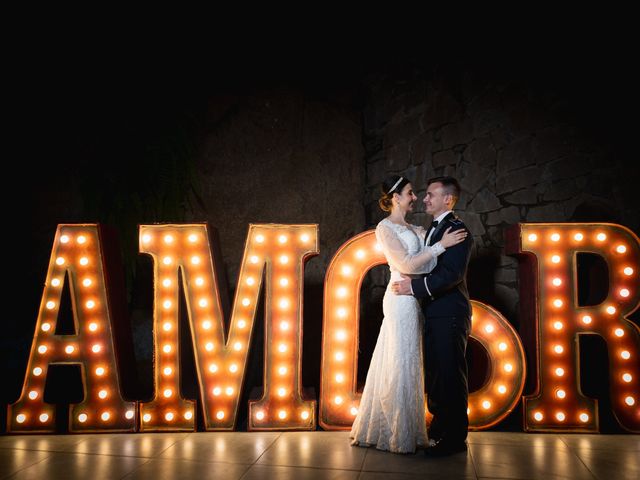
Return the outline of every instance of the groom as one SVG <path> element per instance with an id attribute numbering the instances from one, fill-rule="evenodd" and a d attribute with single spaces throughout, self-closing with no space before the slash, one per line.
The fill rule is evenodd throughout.
<path id="1" fill-rule="evenodd" d="M 467 365 L 465 358 L 466 347 L 471 327 L 471 309 L 465 278 L 473 241 L 470 234 L 465 241 L 447 249 L 438 259 L 437 265 L 431 273 L 412 280 L 406 277 L 392 285 L 393 292 L 400 295 L 413 295 L 418 298 L 424 298 L 423 307 L 425 326 L 426 381 L 429 411 L 434 415 L 429 430 L 429 445 L 425 451 L 428 456 L 442 456 L 465 451 L 468 425 L 467 405 L 468 399 Z M 426 245 L 432 245 L 441 239 L 448 227 L 453 231 L 466 228 L 463 222 L 455 216 L 452 210 L 460 195 L 460 186 L 456 179 L 447 176 L 430 179 L 424 201 L 427 213 L 433 216 L 434 220 L 426 238 Z"/>

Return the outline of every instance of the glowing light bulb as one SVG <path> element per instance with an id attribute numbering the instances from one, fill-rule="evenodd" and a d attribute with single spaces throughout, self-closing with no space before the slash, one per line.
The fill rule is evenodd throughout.
<path id="1" fill-rule="evenodd" d="M 219 396 L 221 393 L 221 388 L 219 387 L 215 387 L 212 392 L 214 396 Z"/>
<path id="2" fill-rule="evenodd" d="M 628 297 L 630 295 L 630 291 L 628 289 L 624 288 L 619 291 L 620 296 L 624 297 Z"/>
<path id="3" fill-rule="evenodd" d="M 242 329 L 246 327 L 246 321 L 244 320 L 239 320 L 238 323 L 238 327 Z"/>
<path id="4" fill-rule="evenodd" d="M 46 353 L 47 349 L 47 347 L 43 345 L 42 345 L 38 347 L 38 351 L 41 355 L 42 354 Z"/>
<path id="5" fill-rule="evenodd" d="M 104 390 L 100 390 L 98 394 L 99 398 L 104 399 L 107 397 L 108 393 L 107 391 L 103 389 Z"/>
<path id="6" fill-rule="evenodd" d="M 39 418 L 40 422 L 45 423 L 43 422 L 47 422 L 49 418 L 48 414 L 44 413 L 39 416 Z"/>
<path id="7" fill-rule="evenodd" d="M 31 400 L 35 400 L 38 396 L 38 393 L 34 390 L 33 390 L 29 392 L 28 396 Z"/>
<path id="8" fill-rule="evenodd" d="M 50 310 L 54 308 L 55 308 L 55 302 L 51 301 L 48 301 L 46 304 L 46 308 Z"/>
<path id="9" fill-rule="evenodd" d="M 615 329 L 614 334 L 618 337 L 622 337 L 624 334 L 624 330 L 620 328 L 616 328 L 618 329 Z"/>
<path id="10" fill-rule="evenodd" d="M 623 381 L 629 383 L 632 381 L 632 375 L 628 373 L 624 373 L 622 376 Z"/>
<path id="11" fill-rule="evenodd" d="M 558 345 L 554 346 L 554 352 L 558 354 L 559 354 L 563 353 L 564 349 L 561 345 Z"/>
<path id="12" fill-rule="evenodd" d="M 623 350 L 620 354 L 621 358 L 628 360 L 630 357 L 631 356 L 629 351 L 625 350 Z"/>
<path id="13" fill-rule="evenodd" d="M 377 242 L 374 246 L 374 248 L 376 251 L 381 252 L 382 250 L 382 246 L 378 243 Z"/>
<path id="14" fill-rule="evenodd" d="M 289 257 L 286 255 L 281 255 L 279 259 L 280 263 L 285 264 L 287 264 L 289 261 Z"/>
<path id="15" fill-rule="evenodd" d="M 150 422 L 151 418 L 151 415 L 147 413 L 143 415 L 143 421 L 146 422 Z"/>
<path id="16" fill-rule="evenodd" d="M 300 237 L 301 241 L 304 243 L 308 242 L 310 238 L 311 237 L 307 234 L 302 234 Z"/>
<path id="17" fill-rule="evenodd" d="M 90 331 L 94 332 L 97 331 L 98 327 L 97 323 L 93 322 L 91 323 L 90 323 L 88 327 Z"/>
<path id="18" fill-rule="evenodd" d="M 278 388 L 277 392 L 280 397 L 281 397 L 285 396 L 286 392 L 285 388 Z"/>
<path id="19" fill-rule="evenodd" d="M 85 278 L 82 283 L 84 287 L 88 287 L 92 285 L 92 280 L 88 278 Z"/>
<path id="20" fill-rule="evenodd" d="M 626 396 L 624 402 L 629 406 L 633 406 L 635 403 L 635 398 L 631 396 Z"/>
<path id="21" fill-rule="evenodd" d="M 286 277 L 282 277 L 279 281 L 279 282 L 282 287 L 284 287 L 288 286 L 289 282 L 289 281 Z"/>
<path id="22" fill-rule="evenodd" d="M 283 244 L 287 242 L 287 237 L 284 235 L 280 235 L 278 238 L 279 243 Z"/>
<path id="23" fill-rule="evenodd" d="M 348 265 L 344 265 L 341 270 L 343 275 L 350 275 L 352 271 L 352 268 Z"/>
<path id="24" fill-rule="evenodd" d="M 172 327 L 171 323 L 169 322 L 165 322 L 163 325 L 163 330 L 166 331 L 170 331 Z"/>
<path id="25" fill-rule="evenodd" d="M 246 281 L 247 285 L 252 286 L 255 284 L 255 279 L 252 277 L 248 277 Z"/>
<path id="26" fill-rule="evenodd" d="M 336 382 L 340 383 L 344 382 L 345 378 L 344 375 L 339 373 L 340 374 L 336 374 L 335 381 L 336 379 Z"/>
<path id="27" fill-rule="evenodd" d="M 34 376 L 39 376 L 41 375 L 43 371 L 42 368 L 38 367 L 35 367 L 32 372 Z"/>
<path id="28" fill-rule="evenodd" d="M 21 424 L 25 422 L 26 420 L 26 415 L 22 414 L 18 414 L 16 417 L 16 421 Z"/>
<path id="29" fill-rule="evenodd" d="M 535 412 L 534 415 L 534 419 L 539 422 L 540 421 L 544 418 L 542 413 L 540 412 Z"/>
<path id="30" fill-rule="evenodd" d="M 337 352 L 335 355 L 335 359 L 338 361 L 343 361 L 345 358 L 345 354 L 342 352 Z"/>
<path id="31" fill-rule="evenodd" d="M 101 345 L 97 344 L 94 344 L 91 348 L 93 353 L 99 353 L 101 350 Z"/>
<path id="32" fill-rule="evenodd" d="M 166 398 L 170 398 L 171 397 L 173 393 L 171 389 L 165 389 L 163 392 L 163 396 Z"/>
<path id="33" fill-rule="evenodd" d="M 225 390 L 226 395 L 229 396 L 233 395 L 234 391 L 235 390 L 231 387 L 227 387 Z"/>
<path id="34" fill-rule="evenodd" d="M 628 276 L 630 276 L 634 273 L 634 269 L 630 267 L 625 267 L 623 271 L 624 274 Z"/>
<path id="35" fill-rule="evenodd" d="M 278 373 L 281 375 L 285 375 L 287 372 L 287 368 L 284 366 L 282 366 L 278 368 Z"/>
<path id="36" fill-rule="evenodd" d="M 488 333 L 492 333 L 494 330 L 494 326 L 491 324 L 489 324 L 485 326 L 485 331 Z"/>
<path id="37" fill-rule="evenodd" d="M 618 245 L 616 248 L 616 252 L 621 254 L 626 252 L 626 246 L 622 245 Z"/>
<path id="38" fill-rule="evenodd" d="M 564 327 L 563 326 L 562 322 L 558 321 L 555 321 L 553 325 L 556 330 L 560 330 Z"/>
<path id="39" fill-rule="evenodd" d="M 212 373 L 216 373 L 218 370 L 218 366 L 215 364 L 210 364 L 208 370 Z"/>
<path id="40" fill-rule="evenodd" d="M 165 279 L 162 281 L 162 285 L 167 288 L 171 286 L 172 283 L 170 279 Z"/>
<path id="41" fill-rule="evenodd" d="M 336 338 L 339 340 L 344 340 L 347 338 L 347 334 L 345 330 L 340 330 L 336 332 Z"/>
<path id="42" fill-rule="evenodd" d="M 507 344 L 504 342 L 500 342 L 498 346 L 499 350 L 502 351 L 506 351 L 507 348 Z"/>
<path id="43" fill-rule="evenodd" d="M 561 257 L 558 255 L 553 255 L 551 258 L 552 263 L 559 264 L 561 260 Z"/>
<path id="44" fill-rule="evenodd" d="M 198 239 L 198 238 L 196 234 L 190 234 L 188 237 L 188 241 L 191 243 L 196 243 Z"/>
<path id="45" fill-rule="evenodd" d="M 513 368 L 512 364 L 508 363 L 507 362 L 504 366 L 504 370 L 507 372 L 512 372 Z"/>
<path id="46" fill-rule="evenodd" d="M 202 308 L 206 308 L 208 306 L 208 302 L 207 299 L 203 298 L 199 300 L 198 305 Z"/>
<path id="47" fill-rule="evenodd" d="M 128 419 L 133 419 L 134 417 L 134 411 L 132 410 L 127 410 L 125 413 L 125 418 Z"/>
<path id="48" fill-rule="evenodd" d="M 106 370 L 102 367 L 98 367 L 95 369 L 95 373 L 97 376 L 101 376 L 104 375 L 105 371 Z"/>
<path id="49" fill-rule="evenodd" d="M 537 239 L 538 238 L 536 234 L 533 233 L 528 235 L 528 240 L 531 242 L 535 242 Z"/>
<path id="50" fill-rule="evenodd" d="M 553 305 L 557 308 L 559 308 L 563 306 L 563 301 L 560 299 L 556 299 L 553 301 Z"/>
<path id="51" fill-rule="evenodd" d="M 64 264 L 65 263 L 65 259 L 62 257 L 58 257 L 56 260 L 56 264 L 60 266 Z"/>
<path id="52" fill-rule="evenodd" d="M 556 415 L 556 419 L 561 422 L 565 420 L 566 417 L 564 413 L 562 412 L 557 412 Z"/>
<path id="53" fill-rule="evenodd" d="M 611 315 L 615 314 L 616 312 L 616 308 L 613 306 L 611 305 L 606 308 L 606 312 Z"/>
<path id="54" fill-rule="evenodd" d="M 255 239 L 257 243 L 263 243 L 265 239 L 264 235 L 260 234 L 256 235 Z"/>
<path id="55" fill-rule="evenodd" d="M 214 344 L 211 342 L 207 342 L 205 346 L 205 349 L 208 351 L 213 351 L 214 347 Z"/>
<path id="56" fill-rule="evenodd" d="M 255 255 L 251 256 L 250 257 L 250 262 L 254 264 L 257 264 L 259 260 L 259 257 Z"/>
<path id="57" fill-rule="evenodd" d="M 598 233 L 600 234 L 597 234 L 596 238 L 598 241 L 602 241 L 606 240 L 607 237 L 606 234 L 602 233 Z"/>
<path id="58" fill-rule="evenodd" d="M 341 298 L 347 297 L 346 296 L 348 292 L 347 288 L 343 287 L 341 287 L 336 290 L 336 295 Z"/>
<path id="59" fill-rule="evenodd" d="M 201 260 L 199 256 L 192 256 L 191 259 L 191 263 L 194 265 L 199 265 L 201 262 Z"/>
<path id="60" fill-rule="evenodd" d="M 491 402 L 487 400 L 486 400 L 482 402 L 482 407 L 486 410 L 490 408 L 491 406 Z"/>
<path id="61" fill-rule="evenodd" d="M 557 242 L 560 240 L 560 235 L 557 233 L 553 233 L 550 238 L 551 238 L 552 241 Z"/>
<path id="62" fill-rule="evenodd" d="M 582 421 L 584 423 L 588 422 L 589 418 L 589 415 L 585 413 L 581 413 L 579 416 L 580 421 Z"/>
<path id="63" fill-rule="evenodd" d="M 562 280 L 559 278 L 557 277 L 552 280 L 552 284 L 555 286 L 559 286 L 562 285 Z"/>
<path id="64" fill-rule="evenodd" d="M 289 306 L 289 301 L 286 299 L 281 299 L 279 303 L 279 307 L 282 309 L 287 309 Z"/>
<path id="65" fill-rule="evenodd" d="M 365 251 L 360 249 L 356 252 L 356 256 L 358 259 L 362 259 L 366 256 Z"/>
<path id="66" fill-rule="evenodd" d="M 65 244 L 69 242 L 70 241 L 70 237 L 67 235 L 62 235 L 60 238 L 61 243 Z"/>
<path id="67" fill-rule="evenodd" d="M 584 315 L 582 318 L 582 322 L 587 325 L 591 323 L 592 321 L 592 317 L 588 315 Z"/>
<path id="68" fill-rule="evenodd" d="M 574 239 L 577 241 L 582 241 L 584 239 L 584 235 L 581 233 L 577 233 L 574 235 Z"/>
<path id="69" fill-rule="evenodd" d="M 89 417 L 85 414 L 83 413 L 78 416 L 78 421 L 81 423 L 85 423 L 88 418 Z"/>
<path id="70" fill-rule="evenodd" d="M 165 414 L 165 419 L 168 421 L 172 421 L 174 418 L 174 414 L 171 412 L 169 412 Z"/>
<path id="71" fill-rule="evenodd" d="M 285 419 L 287 415 L 286 412 L 287 411 L 281 410 L 278 413 L 278 417 L 281 419 Z"/>
<path id="72" fill-rule="evenodd" d="M 173 243 L 174 239 L 174 238 L 172 235 L 168 234 L 164 236 L 163 239 L 165 243 L 169 244 Z"/>
<path id="73" fill-rule="evenodd" d="M 355 407 L 351 407 L 350 411 L 351 415 L 356 416 L 358 412 L 358 409 Z"/>
<path id="74" fill-rule="evenodd" d="M 172 349 L 171 345 L 167 344 L 165 344 L 162 349 L 164 353 L 169 353 L 173 350 Z"/>
<path id="75" fill-rule="evenodd" d="M 67 345 L 65 348 L 65 352 L 68 354 L 72 354 L 74 352 L 75 348 L 73 345 Z"/>
<path id="76" fill-rule="evenodd" d="M 307 410 L 303 410 L 300 415 L 303 420 L 307 420 L 308 419 L 310 415 L 308 411 Z"/>
<path id="77" fill-rule="evenodd" d="M 87 257 L 81 257 L 79 263 L 83 266 L 84 266 L 88 265 L 89 261 Z"/>
<path id="78" fill-rule="evenodd" d="M 264 412 L 263 411 L 260 411 L 256 412 L 256 419 L 259 420 L 263 420 L 265 416 Z"/>
<path id="79" fill-rule="evenodd" d="M 110 414 L 109 412 L 104 412 L 101 414 L 101 418 L 103 421 L 107 421 L 109 420 L 111 415 Z"/>
<path id="80" fill-rule="evenodd" d="M 86 303 L 86 308 L 91 309 L 93 309 L 95 306 L 95 301 L 92 300 L 88 300 Z"/>
<path id="81" fill-rule="evenodd" d="M 340 308 L 336 310 L 338 311 L 336 312 L 338 317 L 343 318 L 347 316 L 347 310 L 344 308 Z"/>
<path id="82" fill-rule="evenodd" d="M 287 348 L 285 344 L 284 343 L 280 343 L 278 347 L 278 351 L 282 353 L 286 352 Z"/>
<path id="83" fill-rule="evenodd" d="M 289 328 L 289 323 L 286 321 L 282 321 L 280 324 L 280 329 L 284 331 L 287 331 Z"/>
<path id="84" fill-rule="evenodd" d="M 187 420 L 191 420 L 193 417 L 193 412 L 191 411 L 186 411 L 184 414 L 184 418 Z"/>
<path id="85" fill-rule="evenodd" d="M 48 332 L 51 328 L 51 325 L 48 323 L 43 323 L 41 327 L 42 331 Z"/>
<path id="86" fill-rule="evenodd" d="M 151 235 L 147 234 L 143 234 L 141 238 L 142 238 L 142 242 L 145 244 L 148 244 L 151 240 L 152 239 Z"/>
<path id="87" fill-rule="evenodd" d="M 234 373 L 238 371 L 238 366 L 235 364 L 231 364 L 229 368 L 230 372 Z"/>
<path id="88" fill-rule="evenodd" d="M 559 367 L 555 369 L 555 374 L 560 377 L 564 375 L 564 369 L 560 367 Z"/>
<path id="89" fill-rule="evenodd" d="M 340 405 L 343 403 L 343 398 L 340 396 L 336 396 L 334 399 L 335 404 Z"/>
<path id="90" fill-rule="evenodd" d="M 202 322 L 202 325 L 203 329 L 208 330 L 211 328 L 212 324 L 213 323 L 209 320 L 206 320 Z"/>
<path id="91" fill-rule="evenodd" d="M 502 385 L 501 384 L 498 388 L 498 392 L 501 394 L 502 394 L 506 393 L 507 389 L 506 386 Z"/>
<path id="92" fill-rule="evenodd" d="M 566 396 L 566 392 L 564 390 L 560 389 L 556 391 L 556 396 L 561 399 L 564 399 Z"/>
<path id="93" fill-rule="evenodd" d="M 244 298 L 241 303 L 242 303 L 242 305 L 246 307 L 250 305 L 251 302 L 250 301 L 248 298 Z"/>
<path id="94" fill-rule="evenodd" d="M 60 279 L 56 278 L 55 278 L 51 280 L 51 285 L 55 287 L 59 286 L 61 283 Z"/>
<path id="95" fill-rule="evenodd" d="M 203 286 L 205 282 L 203 277 L 197 277 L 195 280 L 196 287 L 197 286 Z"/>
<path id="96" fill-rule="evenodd" d="M 168 265 L 170 265 L 172 262 L 173 261 L 171 257 L 169 256 L 165 256 L 162 261 L 163 261 L 163 264 Z"/>
<path id="97" fill-rule="evenodd" d="M 233 346 L 234 350 L 239 351 L 241 350 L 242 346 L 241 342 L 235 342 Z"/>

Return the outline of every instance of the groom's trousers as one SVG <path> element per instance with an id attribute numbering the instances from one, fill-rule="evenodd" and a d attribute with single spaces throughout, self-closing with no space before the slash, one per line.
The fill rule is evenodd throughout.
<path id="1" fill-rule="evenodd" d="M 468 339 L 471 327 L 470 316 L 449 316 L 447 317 L 427 317 L 425 323 L 425 336 L 426 382 L 429 411 L 434 415 L 429 430 L 429 438 L 444 440 L 453 444 L 464 442 L 467 436 L 468 424 L 468 376 L 465 356 Z"/>

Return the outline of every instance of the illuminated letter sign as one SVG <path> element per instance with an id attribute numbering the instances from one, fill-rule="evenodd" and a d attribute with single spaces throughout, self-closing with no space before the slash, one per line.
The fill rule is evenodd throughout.
<path id="1" fill-rule="evenodd" d="M 322 427 L 328 430 L 349 429 L 357 413 L 361 394 L 356 391 L 359 312 L 359 298 L 361 285 L 367 270 L 387 262 L 376 242 L 375 233 L 372 229 L 353 237 L 339 248 L 329 265 L 325 279 L 323 336 L 319 422 Z M 524 386 L 525 366 L 524 352 L 518 336 L 506 319 L 492 308 L 479 302 L 472 301 L 473 315 L 471 336 L 479 342 L 489 354 L 489 375 L 483 386 L 471 394 L 469 400 L 469 420 L 471 429 L 487 428 L 503 419 L 519 401 Z M 430 414 L 426 411 L 426 419 L 430 421 Z"/>
<path id="2" fill-rule="evenodd" d="M 8 408 L 8 428 L 10 432 L 55 432 L 55 405 L 44 403 L 43 394 L 49 364 L 80 364 L 85 400 L 70 407 L 69 430 L 75 432 L 103 431 L 134 431 L 136 426 L 136 402 L 125 402 L 121 396 L 119 378 L 114 349 L 114 334 L 111 311 L 105 283 L 105 257 L 102 247 L 103 230 L 94 224 L 81 225 L 59 225 L 55 237 L 26 374 L 20 398 Z M 76 335 L 59 335 L 55 334 L 63 286 L 68 274 Z"/>
<path id="3" fill-rule="evenodd" d="M 598 334 L 606 341 L 609 357 L 610 392 L 614 415 L 622 427 L 631 432 L 640 432 L 640 396 L 639 379 L 640 329 L 626 318 L 640 303 L 640 293 L 638 287 L 638 268 L 640 261 L 640 242 L 633 232 L 622 226 L 609 224 L 522 224 L 509 231 L 508 254 L 521 254 L 521 290 L 522 322 L 535 322 L 537 329 L 535 341 L 538 385 L 534 394 L 524 399 L 524 422 L 526 431 L 598 431 L 597 402 L 581 393 L 578 364 L 579 352 L 578 334 Z M 604 302 L 597 306 L 577 306 L 576 254 L 580 252 L 588 252 L 600 255 L 606 260 L 609 270 L 609 292 Z"/>
<path id="4" fill-rule="evenodd" d="M 141 431 L 174 430 L 194 430 L 194 402 L 182 399 L 179 392 L 178 309 L 178 270 L 181 270 L 191 331 L 206 430 L 229 430 L 234 429 L 263 274 L 266 280 L 265 311 L 265 372 L 263 398 L 249 404 L 249 430 L 315 429 L 315 401 L 302 399 L 301 372 L 303 267 L 305 259 L 317 252 L 317 225 L 270 225 L 250 225 L 233 305 L 228 336 L 225 341 L 225 329 L 219 291 L 206 225 L 144 225 L 140 227 L 141 250 L 154 258 L 154 297 L 155 397 L 151 402 L 141 404 Z"/>

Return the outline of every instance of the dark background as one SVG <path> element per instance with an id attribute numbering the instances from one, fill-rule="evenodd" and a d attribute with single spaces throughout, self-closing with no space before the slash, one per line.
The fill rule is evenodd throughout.
<path id="1" fill-rule="evenodd" d="M 429 177 L 450 173 L 461 181 L 464 192 L 457 209 L 474 235 L 475 249 L 468 277 L 471 297 L 496 307 L 518 329 L 518 261 L 504 254 L 504 230 L 519 222 L 602 221 L 620 223 L 639 233 L 637 144 L 638 84 L 626 42 L 577 41 L 540 43 L 507 50 L 508 39 L 483 48 L 434 49 L 429 46 L 361 43 L 358 47 L 320 44 L 303 51 L 274 47 L 216 45 L 197 54 L 189 46 L 110 43 L 85 47 L 78 38 L 41 42 L 17 56 L 7 89 L 11 126 L 7 129 L 12 173 L 6 169 L 5 214 L 10 221 L 11 299 L 15 300 L 0 344 L 2 376 L 5 381 L 0 404 L 11 403 L 19 396 L 55 229 L 58 223 L 101 222 L 118 230 L 138 381 L 126 396 L 143 400 L 152 396 L 152 320 L 151 263 L 137 252 L 137 224 L 159 222 L 207 222 L 218 230 L 227 281 L 233 296 L 248 223 L 319 223 L 321 253 L 306 263 L 303 384 L 318 393 L 324 272 L 337 247 L 354 235 L 375 226 L 384 215 L 377 207 L 378 185 L 389 173 L 408 176 L 422 195 Z M 363 285 L 359 377 L 363 383 L 381 320 L 381 299 L 388 276 L 385 267 L 376 267 Z M 609 411 L 606 346 L 600 339 L 583 339 L 583 392 L 600 399 L 602 431 L 619 431 Z M 262 380 L 262 327 L 258 320 L 237 428 L 246 428 L 246 398 L 258 395 Z M 580 266 L 581 303 L 595 303 L 608 286 L 596 274 L 602 263 L 593 258 Z M 83 395 L 73 373 L 61 371 L 58 384 L 48 387 L 47 399 L 60 404 Z M 472 345 L 472 387 L 478 387 L 483 377 L 483 353 Z M 193 361 L 186 358 L 183 391 L 189 398 L 196 398 Z M 519 408 L 495 429 L 521 429 Z M 423 224 L 429 221 L 421 206 L 410 221 Z"/>

